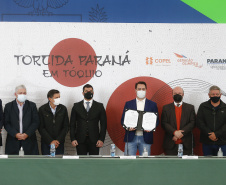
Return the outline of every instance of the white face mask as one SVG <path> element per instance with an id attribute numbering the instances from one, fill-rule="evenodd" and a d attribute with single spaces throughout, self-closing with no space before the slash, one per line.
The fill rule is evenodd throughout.
<path id="1" fill-rule="evenodd" d="M 56 106 L 60 104 L 60 98 L 56 98 L 55 100 L 54 98 L 54 105 L 56 105 Z"/>
<path id="2" fill-rule="evenodd" d="M 137 93 L 137 97 L 141 99 L 145 98 L 146 95 L 146 91 L 139 90 L 141 91 L 136 91 Z"/>
<path id="3" fill-rule="evenodd" d="M 23 103 L 27 100 L 27 96 L 24 94 L 18 94 L 17 100 L 22 103 Z"/>

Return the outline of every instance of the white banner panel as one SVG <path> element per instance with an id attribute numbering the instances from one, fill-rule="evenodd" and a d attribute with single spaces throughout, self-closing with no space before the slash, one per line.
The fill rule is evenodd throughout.
<path id="1" fill-rule="evenodd" d="M 26 85 L 28 93 L 28 99 L 35 102 L 38 108 L 48 101 L 46 97 L 48 91 L 54 88 L 60 90 L 62 103 L 67 106 L 70 115 L 73 103 L 82 100 L 82 85 L 89 82 L 94 88 L 94 100 L 104 103 L 105 107 L 109 106 L 107 113 L 109 118 L 108 132 L 112 134 L 106 136 L 105 144 L 100 153 L 104 155 L 109 155 L 110 144 L 114 142 L 118 148 L 122 148 L 123 138 L 123 133 L 118 136 L 114 135 L 111 117 L 112 115 L 120 119 L 125 102 L 124 100 L 128 101 L 130 96 L 135 98 L 134 86 L 130 88 L 126 88 L 126 81 L 138 77 L 144 76 L 156 79 L 172 88 L 179 85 L 183 87 L 185 92 L 184 101 L 195 105 L 196 112 L 201 102 L 208 100 L 208 88 L 212 85 L 218 85 L 223 91 L 223 95 L 226 88 L 225 80 L 226 76 L 226 44 L 226 24 L 219 24 L 116 24 L 112 23 L 108 24 L 74 23 L 16 23 L 0 23 L 1 42 L 0 47 L 0 61 L 1 65 L 0 80 L 0 97 L 4 105 L 15 98 L 14 93 L 15 86 L 22 84 Z M 119 86 L 117 106 L 118 104 L 119 108 L 117 111 L 113 111 L 112 106 L 108 103 L 110 98 Z M 154 87 L 150 85 L 148 88 L 149 98 L 154 98 L 161 96 L 157 93 L 165 89 L 161 86 L 153 92 Z M 66 146 L 66 154 L 75 154 L 75 149 L 71 147 L 69 137 L 67 137 Z M 154 143 L 160 147 L 163 138 L 155 139 Z M 116 156 L 123 153 L 117 148 Z M 121 127 L 120 122 L 117 122 L 115 127 Z M 221 100 L 226 101 L 224 95 Z M 118 144 L 115 140 L 119 141 L 122 144 Z M 125 86 L 120 86 L 123 82 Z M 157 131 L 154 136 L 157 137 Z"/>

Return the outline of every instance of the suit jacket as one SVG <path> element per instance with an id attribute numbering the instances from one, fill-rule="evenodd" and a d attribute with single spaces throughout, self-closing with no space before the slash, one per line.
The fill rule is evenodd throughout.
<path id="1" fill-rule="evenodd" d="M 121 120 L 122 127 L 124 123 L 125 109 L 137 110 L 136 98 L 132 100 L 125 103 L 127 104 L 125 104 Z M 146 99 L 145 104 L 144 111 L 150 112 L 154 112 L 158 113 L 158 111 L 157 104 L 154 102 L 150 100 Z M 143 136 L 145 143 L 149 144 L 153 144 L 153 132 L 143 132 Z M 128 142 L 132 142 L 136 131 L 126 131 L 124 139 L 125 142 L 127 142 L 127 134 L 129 134 L 128 137 Z M 159 122 L 158 118 L 157 121 L 156 126 L 158 126 Z"/>
<path id="2" fill-rule="evenodd" d="M 172 140 L 174 131 L 177 130 L 176 116 L 175 111 L 175 107 L 174 103 L 164 105 L 161 118 L 161 124 L 163 129 L 165 130 L 165 134 L 163 146 L 165 150 L 169 150 L 175 147 L 175 142 Z M 194 128 L 195 124 L 195 113 L 194 106 L 190 104 L 183 102 L 182 107 L 182 111 L 180 125 L 180 130 L 184 130 L 182 140 L 184 146 L 184 150 L 188 150 L 191 151 L 193 142 L 192 129 Z"/>
<path id="3" fill-rule="evenodd" d="M 0 98 L 0 129 L 2 129 L 3 123 L 3 115 L 2 102 Z M 0 146 L 2 146 L 2 136 L 0 132 Z"/>
<path id="4" fill-rule="evenodd" d="M 106 113 L 103 104 L 95 101 L 93 101 L 92 105 L 89 111 L 90 112 L 87 112 L 82 101 L 79 102 L 74 104 L 73 108 L 72 109 L 70 123 L 70 133 L 71 141 L 76 140 L 80 143 L 84 143 L 87 135 L 88 135 L 92 143 L 96 143 L 99 139 L 100 140 L 104 143 L 106 133 L 107 123 Z M 99 126 L 99 122 L 100 124 L 100 129 Z"/>
<path id="5" fill-rule="evenodd" d="M 66 135 L 68 131 L 69 125 L 69 121 L 67 109 L 64 105 L 61 104 L 57 106 L 56 111 L 54 116 L 51 110 L 49 103 L 47 103 L 45 104 L 39 108 L 39 114 L 40 122 L 39 131 L 41 135 L 41 139 L 43 143 L 44 141 L 48 146 L 53 140 L 57 140 L 61 143 L 59 144 L 64 144 Z"/>
<path id="6" fill-rule="evenodd" d="M 25 133 L 29 136 L 26 140 L 20 141 L 15 137 L 16 134 L 20 132 L 19 125 L 19 111 L 18 106 L 16 100 L 15 100 L 11 102 L 10 102 L 5 105 L 4 114 L 4 128 L 5 128 L 7 132 L 7 136 L 5 149 L 5 153 L 11 155 L 20 153 L 19 152 L 20 146 L 20 142 L 21 142 L 25 155 L 38 155 L 38 148 L 36 136 L 35 132 L 39 125 L 39 119 L 37 109 L 35 103 L 34 103 L 30 101 L 26 100 L 23 108 L 23 133 Z"/>

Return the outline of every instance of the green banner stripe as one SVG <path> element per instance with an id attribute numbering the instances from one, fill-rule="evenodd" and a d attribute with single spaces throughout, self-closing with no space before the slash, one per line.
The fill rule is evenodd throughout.
<path id="1" fill-rule="evenodd" d="M 226 15 L 225 11 L 226 5 L 226 0 L 180 0 L 190 6 L 201 13 L 214 21 L 218 23 L 226 23 Z"/>

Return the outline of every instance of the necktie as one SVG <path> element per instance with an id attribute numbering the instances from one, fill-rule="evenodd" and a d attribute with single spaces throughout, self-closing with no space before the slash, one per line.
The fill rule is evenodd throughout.
<path id="1" fill-rule="evenodd" d="M 89 106 L 90 102 L 86 102 L 87 106 L 86 109 L 88 113 L 90 109 L 90 104 Z"/>
<path id="2" fill-rule="evenodd" d="M 177 104 L 177 107 L 181 106 L 179 105 L 181 104 Z"/>

